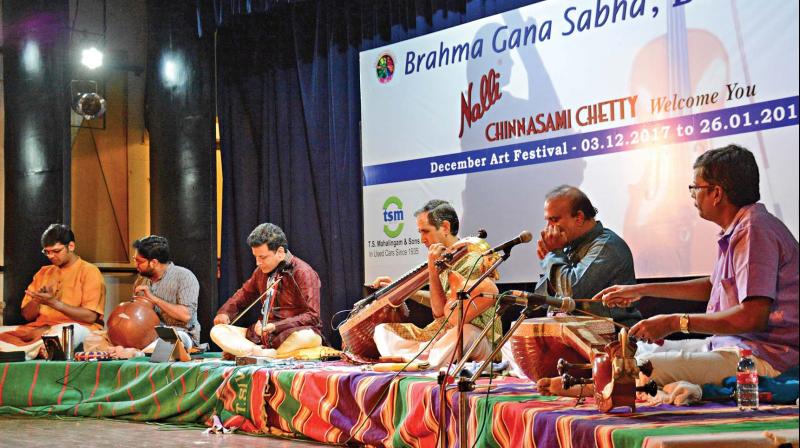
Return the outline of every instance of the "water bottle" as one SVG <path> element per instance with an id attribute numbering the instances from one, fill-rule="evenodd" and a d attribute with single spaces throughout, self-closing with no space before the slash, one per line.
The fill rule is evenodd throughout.
<path id="1" fill-rule="evenodd" d="M 737 385 L 736 389 L 737 401 L 740 410 L 757 410 L 759 404 L 758 381 L 758 376 L 754 360 L 752 358 L 752 352 L 748 349 L 742 349 L 740 352 L 740 359 L 737 366 Z"/>

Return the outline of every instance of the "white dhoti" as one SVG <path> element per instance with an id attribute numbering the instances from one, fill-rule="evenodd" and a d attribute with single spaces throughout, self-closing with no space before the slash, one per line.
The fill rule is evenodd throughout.
<path id="1" fill-rule="evenodd" d="M 456 349 L 458 338 L 458 332 L 456 328 L 448 329 L 420 354 L 430 339 L 422 340 L 405 337 L 396 332 L 398 325 L 408 326 L 413 324 L 380 324 L 374 329 L 374 340 L 381 356 L 390 357 L 398 357 L 407 362 L 415 358 L 422 360 L 427 360 L 431 368 L 437 369 L 449 363 Z M 471 324 L 465 324 L 463 330 L 463 346 L 466 351 L 480 336 L 482 330 Z M 483 361 L 492 351 L 491 345 L 486 338 L 482 338 L 469 360 L 476 361 Z"/>
<path id="2" fill-rule="evenodd" d="M 322 345 L 322 340 L 320 336 L 311 329 L 304 329 L 296 331 L 289 335 L 277 349 L 266 349 L 246 338 L 247 328 L 224 324 L 219 324 L 211 328 L 210 337 L 222 350 L 235 356 L 254 356 L 277 357 L 293 352 L 300 349 L 317 347 Z"/>
<path id="3" fill-rule="evenodd" d="M 709 350 L 710 346 L 709 339 L 687 339 L 683 340 L 666 340 L 663 345 L 650 344 L 639 342 L 636 357 L 640 363 L 650 361 L 653 367 L 652 379 L 661 386 L 680 381 L 686 381 L 701 386 L 708 383 L 720 384 L 725 377 L 736 375 L 739 358 L 739 349 L 734 347 Z M 781 374 L 766 361 L 754 356 L 757 371 L 760 376 L 774 377 Z"/>
<path id="4" fill-rule="evenodd" d="M 510 338 L 501 348 L 501 354 L 503 362 L 507 362 L 509 366 L 508 375 L 516 377 L 525 379 L 527 377 L 522 370 L 514 357 Z"/>
<path id="5" fill-rule="evenodd" d="M 77 323 L 66 323 L 53 326 L 43 335 L 58 336 L 61 341 L 63 327 L 69 325 L 73 325 L 73 347 L 76 347 L 83 342 L 86 337 L 90 333 L 89 329 Z M 41 338 L 29 344 L 21 346 L 1 341 L 0 342 L 0 351 L 4 352 L 19 351 L 25 351 L 26 360 L 36 359 L 43 344 Z M 0 326 L 0 333 L 17 330 L 20 326 Z M 63 348 L 63 341 L 61 342 Z"/>

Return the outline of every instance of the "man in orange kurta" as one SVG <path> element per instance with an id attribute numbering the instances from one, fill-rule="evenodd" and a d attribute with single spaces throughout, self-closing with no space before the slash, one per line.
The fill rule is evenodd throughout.
<path id="1" fill-rule="evenodd" d="M 75 252 L 75 240 L 73 232 L 66 226 L 61 224 L 52 224 L 43 234 L 41 240 L 43 251 L 50 261 L 52 265 L 42 267 L 34 276 L 26 291 L 22 304 L 22 315 L 29 323 L 19 326 L 0 326 L 0 351 L 25 351 L 27 360 L 36 357 L 42 345 L 41 336 L 45 334 L 60 336 L 64 325 L 74 324 L 74 346 L 79 345 L 91 330 L 102 329 L 105 303 L 105 285 L 102 275 L 97 267 L 81 259 Z"/>

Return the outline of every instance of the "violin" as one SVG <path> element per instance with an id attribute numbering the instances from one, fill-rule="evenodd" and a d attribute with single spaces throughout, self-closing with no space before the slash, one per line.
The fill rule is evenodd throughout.
<path id="1" fill-rule="evenodd" d="M 594 384 L 594 396 L 598 409 L 603 412 L 608 412 L 617 407 L 624 406 L 629 407 L 635 413 L 635 401 L 637 392 L 645 392 L 652 396 L 657 395 L 657 384 L 652 380 L 642 386 L 636 386 L 636 380 L 641 372 L 649 376 L 652 372 L 652 365 L 649 361 L 641 366 L 637 364 L 634 357 L 636 350 L 636 344 L 628 338 L 627 329 L 622 328 L 618 336 L 618 340 L 605 345 L 603 352 L 597 353 L 591 363 L 592 378 L 577 378 L 565 372 L 569 368 L 589 368 L 584 364 L 571 364 L 562 359 L 558 363 L 558 370 L 561 375 L 564 389 L 568 389 L 576 385 Z"/>

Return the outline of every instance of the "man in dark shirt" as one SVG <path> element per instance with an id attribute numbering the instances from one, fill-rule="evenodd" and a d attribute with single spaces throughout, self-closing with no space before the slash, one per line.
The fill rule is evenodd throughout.
<path id="1" fill-rule="evenodd" d="M 623 239 L 596 219 L 597 211 L 587 196 L 576 187 L 563 185 L 547 193 L 544 207 L 544 217 L 547 224 L 537 244 L 537 254 L 541 261 L 543 276 L 537 289 L 543 292 L 543 288 L 547 287 L 547 293 L 576 298 L 590 298 L 606 287 L 616 284 L 635 284 L 634 265 L 630 249 Z M 594 314 L 613 318 L 616 322 L 626 325 L 633 325 L 641 319 L 641 315 L 634 305 L 624 308 L 609 308 L 599 301 L 594 303 L 581 302 L 581 308 Z"/>
<path id="2" fill-rule="evenodd" d="M 248 237 L 247 241 L 255 258 L 257 267 L 251 276 L 243 285 L 219 310 L 210 334 L 213 341 L 227 352 L 237 356 L 253 355 L 266 356 L 280 355 L 304 348 L 321 346 L 320 295 L 320 280 L 318 274 L 305 262 L 289 252 L 286 236 L 277 225 L 265 223 L 256 227 Z M 260 300 L 261 318 L 246 328 L 229 325 L 233 319 L 255 300 Z"/>
<path id="3" fill-rule="evenodd" d="M 544 211 L 545 227 L 540 233 L 540 238 L 537 243 L 537 252 L 543 273 L 536 287 L 537 293 L 582 299 L 590 298 L 608 286 L 615 284 L 635 284 L 634 264 L 631 252 L 624 240 L 596 219 L 597 211 L 585 193 L 573 186 L 561 185 L 545 195 Z M 611 317 L 616 322 L 626 325 L 633 325 L 642 318 L 635 306 L 620 308 L 609 308 L 600 301 L 579 303 L 576 315 L 583 315 L 582 311 L 604 317 Z M 503 347 L 503 358 L 510 362 L 513 373 L 518 376 L 523 375 L 509 343 Z"/>

